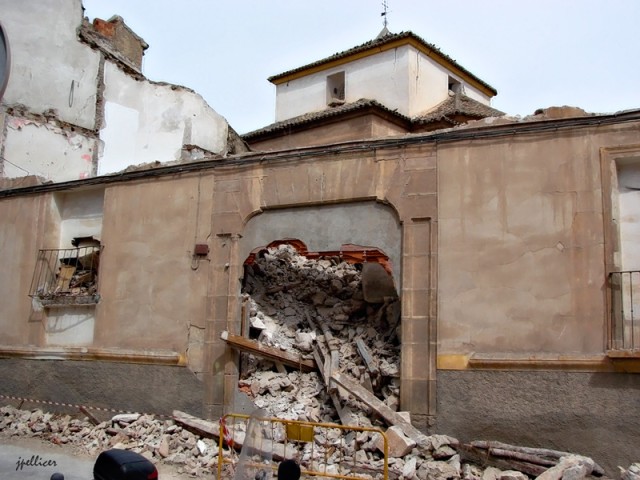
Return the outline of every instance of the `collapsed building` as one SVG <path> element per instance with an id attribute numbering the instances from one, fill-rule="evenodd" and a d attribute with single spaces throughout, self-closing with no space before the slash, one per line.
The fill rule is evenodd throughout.
<path id="1" fill-rule="evenodd" d="M 497 117 L 490 104 L 497 90 L 414 34 L 386 34 L 357 47 L 271 78 L 277 86 L 277 123 L 241 137 L 195 93 L 181 87 L 149 82 L 120 50 L 119 34 L 143 50 L 143 41 L 126 30 L 118 17 L 92 26 L 83 20 L 80 0 L 51 0 L 38 19 L 26 13 L 21 2 L 3 1 L 3 20 L 15 62 L 1 106 L 0 260 L 6 273 L 0 280 L 4 304 L 0 317 L 1 395 L 165 414 L 176 408 L 210 418 L 257 405 L 274 406 L 281 398 L 289 413 L 317 419 L 368 418 L 375 408 L 410 413 L 410 426 L 423 432 L 448 434 L 461 439 L 490 438 L 524 445 L 551 446 L 592 456 L 607 470 L 636 461 L 638 362 L 638 252 L 635 245 L 640 119 L 638 110 L 595 115 L 570 107 L 543 109 L 526 118 Z M 56 29 L 58 46 L 31 42 L 31 32 Z M 382 277 L 384 294 L 372 299 L 367 281 Z M 288 400 L 289 383 L 307 386 L 301 400 Z M 86 266 L 81 248 L 97 249 L 99 262 Z M 376 257 L 354 259 L 349 244 Z M 295 250 L 277 246 L 289 238 L 302 242 Z M 376 96 L 374 77 L 390 79 Z M 400 88 L 412 74 L 417 90 Z"/>

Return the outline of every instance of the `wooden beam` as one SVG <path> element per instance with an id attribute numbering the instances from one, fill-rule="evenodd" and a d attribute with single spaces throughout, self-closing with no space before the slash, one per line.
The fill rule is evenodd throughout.
<path id="1" fill-rule="evenodd" d="M 494 457 L 486 450 L 466 444 L 459 444 L 456 448 L 462 460 L 478 464 L 483 467 L 492 466 L 504 470 L 517 470 L 533 477 L 537 477 L 549 468 L 544 466 L 533 464 L 527 462 Z"/>
<path id="2" fill-rule="evenodd" d="M 173 419 L 178 423 L 189 428 L 191 430 L 196 432 L 202 436 L 208 438 L 219 438 L 220 432 L 219 423 L 207 421 L 178 410 L 173 410 L 172 415 Z"/>
<path id="3" fill-rule="evenodd" d="M 375 377 L 379 374 L 379 370 L 372 356 L 370 351 L 360 336 L 356 340 L 357 349 L 370 374 Z"/>
<path id="4" fill-rule="evenodd" d="M 350 379 L 345 375 L 335 371 L 330 379 L 366 404 L 388 423 L 391 426 L 398 426 L 405 434 L 419 445 L 423 444 L 427 436 L 408 422 L 400 415 L 385 404 L 360 384 L 355 381 Z"/>
<path id="5" fill-rule="evenodd" d="M 332 392 L 329 387 L 331 377 L 328 375 L 327 364 L 322 357 L 322 353 L 317 345 L 314 345 L 313 354 L 317 365 L 325 365 L 325 367 L 320 369 L 320 375 L 324 382 L 328 392 L 342 424 L 345 425 L 356 425 L 357 419 L 351 410 L 348 406 L 342 406 L 341 402 L 336 389 Z"/>
<path id="6" fill-rule="evenodd" d="M 530 463 L 548 467 L 556 465 L 561 457 L 575 455 L 569 452 L 560 451 L 542 448 L 526 447 L 508 444 L 496 441 L 473 441 L 468 446 L 478 449 L 482 449 L 486 450 L 488 455 L 524 461 Z M 594 461 L 593 474 L 597 476 L 603 476 L 605 473 L 604 469 Z"/>
<path id="7" fill-rule="evenodd" d="M 316 371 L 316 363 L 312 360 L 303 359 L 298 355 L 293 354 L 271 347 L 264 345 L 259 342 L 241 337 L 241 336 L 231 334 L 226 331 L 222 331 L 221 338 L 234 348 L 277 362 L 299 369 L 306 372 Z"/>

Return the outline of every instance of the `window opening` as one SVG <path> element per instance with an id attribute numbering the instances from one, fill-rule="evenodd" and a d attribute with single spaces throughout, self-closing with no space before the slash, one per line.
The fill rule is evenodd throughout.
<path id="1" fill-rule="evenodd" d="M 611 336 L 611 350 L 623 350 L 640 351 L 640 250 L 637 246 L 640 235 L 640 225 L 638 219 L 640 212 L 640 161 L 637 156 L 616 161 L 616 173 L 617 183 L 614 187 L 615 196 L 613 200 L 614 208 L 613 216 L 617 225 L 617 235 L 619 240 L 618 269 L 609 273 L 611 300 L 612 329 Z"/>
<path id="2" fill-rule="evenodd" d="M 341 105 L 345 103 L 345 72 L 344 71 L 333 74 L 327 77 L 327 104 L 330 106 L 334 106 Z"/>
<path id="3" fill-rule="evenodd" d="M 463 89 L 463 85 L 456 79 L 450 76 L 448 78 L 448 88 L 449 92 L 451 92 L 455 94 L 459 94 L 464 93 Z"/>
<path id="4" fill-rule="evenodd" d="M 43 306 L 51 307 L 58 306 L 89 305 L 98 303 L 99 299 L 98 286 L 98 278 L 100 258 L 102 247 L 99 240 L 89 237 L 76 237 L 71 241 L 74 248 L 58 249 L 45 249 L 39 250 L 32 280 L 29 296 L 38 299 Z"/>

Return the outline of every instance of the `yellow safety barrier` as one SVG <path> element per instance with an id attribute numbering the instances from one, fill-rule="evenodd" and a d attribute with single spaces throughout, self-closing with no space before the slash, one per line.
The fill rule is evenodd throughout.
<path id="1" fill-rule="evenodd" d="M 277 418 L 258 418 L 240 414 L 228 414 L 220 419 L 220 433 L 218 463 L 218 480 L 223 480 L 223 465 L 229 465 L 228 472 L 237 472 L 238 463 L 242 461 L 238 453 L 241 449 L 246 461 L 255 469 L 260 469 L 260 480 L 269 480 L 276 477 L 277 468 L 280 461 L 286 459 L 294 459 L 300 464 L 302 476 L 326 477 L 349 480 L 388 480 L 388 441 L 385 433 L 377 428 L 288 420 Z M 368 452 L 357 453 L 361 444 L 371 440 L 374 435 L 380 435 L 384 444 L 382 458 L 375 458 Z M 247 431 L 252 428 L 249 424 L 250 419 L 257 424 L 258 433 Z M 226 444 L 231 453 L 225 457 L 223 448 Z M 251 477 L 239 480 L 255 480 Z"/>

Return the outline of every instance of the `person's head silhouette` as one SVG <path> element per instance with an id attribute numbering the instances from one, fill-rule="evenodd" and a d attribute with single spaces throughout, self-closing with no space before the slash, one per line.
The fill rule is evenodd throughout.
<path id="1" fill-rule="evenodd" d="M 301 474 L 301 470 L 298 464 L 295 460 L 290 459 L 286 459 L 279 464 L 278 469 L 278 474 L 277 476 L 278 480 L 299 480 Z"/>

